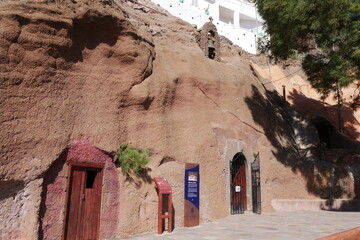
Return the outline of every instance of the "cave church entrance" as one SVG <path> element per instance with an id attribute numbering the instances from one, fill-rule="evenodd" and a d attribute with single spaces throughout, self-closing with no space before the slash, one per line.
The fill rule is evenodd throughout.
<path id="1" fill-rule="evenodd" d="M 230 170 L 231 176 L 230 182 L 231 202 L 231 214 L 235 214 L 244 213 L 245 208 L 247 203 L 246 202 L 246 168 L 245 164 L 246 160 L 244 155 L 241 153 L 237 153 L 234 157 L 230 164 L 231 168 Z"/>

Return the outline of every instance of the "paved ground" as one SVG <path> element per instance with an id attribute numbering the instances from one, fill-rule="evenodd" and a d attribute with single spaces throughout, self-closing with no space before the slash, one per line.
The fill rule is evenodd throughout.
<path id="1" fill-rule="evenodd" d="M 260 215 L 249 213 L 238 215 L 233 215 L 217 221 L 206 223 L 196 227 L 190 228 L 177 228 L 170 234 L 164 233 L 163 235 L 151 234 L 147 234 L 135 236 L 125 239 L 132 240 L 251 240 L 312 240 L 323 237 L 339 232 L 360 226 L 360 212 L 340 212 L 320 211 L 318 212 L 298 212 L 294 213 L 288 212 L 264 213 Z"/>

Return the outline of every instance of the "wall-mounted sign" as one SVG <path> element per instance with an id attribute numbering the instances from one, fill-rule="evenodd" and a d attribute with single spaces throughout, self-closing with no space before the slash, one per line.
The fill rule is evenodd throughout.
<path id="1" fill-rule="evenodd" d="M 200 185 L 199 164 L 185 163 L 185 180 L 184 213 L 184 226 L 187 227 L 195 226 L 199 225 L 199 213 Z"/>
<path id="2" fill-rule="evenodd" d="M 235 192 L 241 192 L 241 186 L 235 186 Z"/>

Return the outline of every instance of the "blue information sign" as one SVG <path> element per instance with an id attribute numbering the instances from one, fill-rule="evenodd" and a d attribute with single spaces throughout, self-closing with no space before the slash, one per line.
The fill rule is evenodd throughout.
<path id="1" fill-rule="evenodd" d="M 200 196 L 199 191 L 200 183 L 199 166 L 198 164 L 194 164 L 195 167 L 187 169 L 185 169 L 185 200 L 187 200 L 191 202 L 198 210 L 199 208 L 199 200 Z"/>

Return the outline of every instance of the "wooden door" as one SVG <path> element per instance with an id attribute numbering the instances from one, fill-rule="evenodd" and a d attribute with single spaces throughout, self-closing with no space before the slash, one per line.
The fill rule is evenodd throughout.
<path id="1" fill-rule="evenodd" d="M 238 180 L 239 184 L 241 187 L 240 195 L 240 199 L 242 203 L 243 211 L 245 210 L 247 204 L 246 197 L 246 169 L 244 164 L 242 164 L 238 172 Z"/>
<path id="2" fill-rule="evenodd" d="M 100 213 L 101 199 L 102 179 L 103 173 L 102 168 L 98 168 L 85 166 L 77 166 L 71 165 L 69 172 L 69 180 L 68 193 L 66 217 L 64 236 L 64 240 L 94 240 L 99 238 Z"/>

